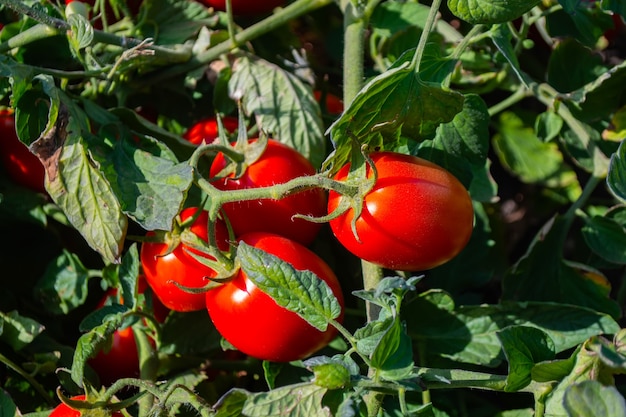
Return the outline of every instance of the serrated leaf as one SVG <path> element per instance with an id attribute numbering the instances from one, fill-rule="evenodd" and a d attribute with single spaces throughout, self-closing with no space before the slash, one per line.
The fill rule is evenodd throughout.
<path id="1" fill-rule="evenodd" d="M 34 293 L 45 309 L 54 314 L 65 314 L 84 304 L 87 298 L 88 292 L 88 282 L 91 276 L 89 271 L 82 263 L 78 256 L 64 249 L 62 254 L 52 261 L 47 267 L 43 275 L 37 283 L 34 289 Z"/>
<path id="2" fill-rule="evenodd" d="M 610 287 L 603 282 L 597 282 L 586 277 L 580 269 L 569 263 L 562 258 L 563 242 L 563 228 L 567 226 L 562 218 L 558 217 L 548 222 L 538 233 L 525 254 L 508 270 L 503 279 L 502 300 L 531 301 L 549 301 L 582 306 L 617 317 L 621 315 L 620 306 L 610 298 Z"/>
<path id="3" fill-rule="evenodd" d="M 622 141 L 618 149 L 611 157 L 606 181 L 609 189 L 614 196 L 622 202 L 626 204 L 626 145 L 623 145 L 626 141 Z"/>
<path id="4" fill-rule="evenodd" d="M 138 289 L 138 280 L 141 266 L 137 244 L 133 243 L 126 252 L 123 257 L 119 266 L 118 276 L 122 291 L 122 298 L 125 306 L 131 309 L 135 308 Z"/>
<path id="5" fill-rule="evenodd" d="M 306 383 L 307 384 L 297 384 L 279 388 L 265 393 L 259 393 L 250 395 L 246 401 L 241 414 L 250 417 L 331 417 L 330 410 L 321 403 L 327 391 L 326 389 L 315 385 Z"/>
<path id="6" fill-rule="evenodd" d="M 484 168 L 489 147 L 489 128 L 490 118 L 487 107 L 481 97 L 477 95 L 471 94 L 466 96 L 462 111 L 455 116 L 452 121 L 443 124 L 438 127 L 434 139 L 425 141 L 420 144 L 417 155 L 438 164 L 448 170 L 469 189 L 473 179 L 473 171 Z"/>
<path id="7" fill-rule="evenodd" d="M 69 44 L 73 49 L 76 54 L 79 54 L 81 49 L 91 45 L 93 41 L 94 34 L 92 25 L 89 22 L 85 17 L 79 14 L 71 14 L 66 21 L 71 25 L 71 30 L 67 31 Z"/>
<path id="8" fill-rule="evenodd" d="M 330 126 L 329 130 L 335 149 L 335 153 L 332 158 L 332 170 L 337 170 L 348 161 L 352 150 L 353 141 L 375 147 L 388 141 L 393 142 L 401 135 L 417 142 L 425 139 L 434 134 L 439 125 L 450 121 L 462 110 L 464 96 L 456 92 L 443 88 L 441 84 L 423 81 L 408 61 L 396 67 L 393 67 L 373 79 L 364 86 L 341 116 Z"/>
<path id="9" fill-rule="evenodd" d="M 341 306 L 327 283 L 310 271 L 298 271 L 288 263 L 273 255 L 249 245 L 244 242 L 240 242 L 237 254 L 242 269 L 253 283 L 262 291 L 267 294 L 279 305 L 297 314 L 318 330 L 325 331 L 330 320 L 336 319 L 341 313 Z"/>
<path id="10" fill-rule="evenodd" d="M 598 416 L 611 417 L 623 417 L 626 413 L 626 401 L 620 392 L 613 386 L 604 386 L 596 381 L 585 381 L 571 386 L 566 392 L 564 398 L 564 407 L 568 414 L 568 417 L 594 417 Z"/>
<path id="11" fill-rule="evenodd" d="M 264 131 L 271 134 L 277 140 L 297 150 L 313 163 L 314 167 L 318 168 L 326 155 L 325 148 L 325 140 L 323 132 L 323 123 L 319 106 L 315 100 L 310 87 L 306 85 L 298 78 L 274 64 L 251 55 L 241 54 L 233 66 L 233 71 L 229 84 L 229 93 L 232 98 L 238 98 L 242 100 L 244 109 L 248 115 L 254 114 L 257 124 Z"/>
<path id="12" fill-rule="evenodd" d="M 181 208 L 187 192 L 192 183 L 193 177 L 192 167 L 186 163 L 179 163 L 168 150 L 163 150 L 162 146 L 151 143 L 151 139 L 145 139 L 138 144 L 133 139 L 123 138 L 114 144 L 113 149 L 102 146 L 98 147 L 99 151 L 105 155 L 97 155 L 102 171 L 108 180 L 120 202 L 122 210 L 146 230 L 171 230 L 174 218 Z"/>
<path id="13" fill-rule="evenodd" d="M 72 379 L 78 386 L 82 387 L 83 385 L 85 367 L 87 360 L 104 347 L 109 339 L 122 323 L 122 316 L 118 314 L 111 316 L 113 319 L 105 321 L 101 324 L 93 328 L 87 333 L 83 334 L 78 340 L 74 354 L 71 370 L 71 375 Z"/>
<path id="14" fill-rule="evenodd" d="M 487 24 L 504 23 L 515 19 L 527 12 L 540 2 L 540 0 L 497 0 L 493 1 L 485 0 L 448 0 L 447 4 L 451 12 L 456 16 L 472 24 Z"/>
<path id="15" fill-rule="evenodd" d="M 398 318 L 391 321 L 391 325 L 387 328 L 371 356 L 371 365 L 379 371 L 382 378 L 390 380 L 400 380 L 405 378 L 409 375 L 413 368 L 413 353 L 411 340 L 407 334 L 404 326 Z"/>
<path id="16" fill-rule="evenodd" d="M 230 390 L 220 398 L 213 408 L 216 412 L 215 417 L 238 417 L 242 416 L 242 412 L 244 405 L 250 394 L 244 390 L 235 388 Z"/>
<path id="17" fill-rule="evenodd" d="M 589 218 L 585 218 L 586 222 L 581 231 L 584 239 L 587 244 L 597 255 L 610 262 L 618 264 L 626 264 L 626 229 L 621 225 L 612 219 L 600 216 L 596 216 Z"/>
<path id="18" fill-rule="evenodd" d="M 578 345 L 594 335 L 616 333 L 620 327 L 616 321 L 609 316 L 590 309 L 577 306 L 545 302 L 507 302 L 496 305 L 464 306 L 456 308 L 442 307 L 440 303 L 448 304 L 450 300 L 442 299 L 442 294 L 437 292 L 428 292 L 403 307 L 402 317 L 406 321 L 409 334 L 416 344 L 428 355 L 429 361 L 445 358 L 460 362 L 488 366 L 498 366 L 503 360 L 501 345 L 496 332 L 509 326 L 518 325 L 535 327 L 546 333 L 554 343 L 555 351 L 559 353 Z"/>
<path id="19" fill-rule="evenodd" d="M 528 385 L 531 381 L 531 372 L 535 364 L 544 361 L 553 359 L 555 356 L 555 350 L 553 342 L 547 334 L 541 330 L 533 327 L 521 326 L 512 326 L 499 331 L 497 335 L 501 343 L 509 365 L 509 369 L 505 391 L 510 392 L 518 391 Z"/>
<path id="20" fill-rule="evenodd" d="M 36 337 L 43 332 L 45 328 L 43 325 L 32 319 L 21 315 L 16 311 L 11 311 L 6 313 L 0 311 L 0 340 L 13 348 L 13 350 L 18 351 L 33 342 Z"/>
<path id="21" fill-rule="evenodd" d="M 500 117 L 500 124 L 499 133 L 493 136 L 493 143 L 494 149 L 504 167 L 526 183 L 535 183 L 545 181 L 557 174 L 563 164 L 563 157 L 556 144 L 542 142 L 535 136 L 533 128 L 525 126 L 520 118 L 511 112 L 504 112 Z"/>

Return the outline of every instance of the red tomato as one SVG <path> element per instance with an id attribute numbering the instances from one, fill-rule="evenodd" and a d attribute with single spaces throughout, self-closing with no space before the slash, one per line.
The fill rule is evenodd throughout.
<path id="1" fill-rule="evenodd" d="M 48 417 L 80 417 L 81 415 L 80 411 L 71 408 L 62 403 L 52 410 Z M 85 395 L 79 395 L 71 397 L 72 400 L 84 400 L 86 399 Z M 117 411 L 112 413 L 111 417 L 123 417 L 123 413 Z"/>
<path id="2" fill-rule="evenodd" d="M 38 158 L 29 151 L 28 147 L 19 141 L 16 131 L 14 113 L 10 110 L 0 110 L 0 156 L 3 166 L 10 177 L 17 183 L 38 192 L 44 193 L 46 192 L 44 184 L 45 174 L 44 167 Z"/>
<path id="3" fill-rule="evenodd" d="M 206 303 L 209 314 L 216 328 L 224 338 L 240 351 L 258 359 L 280 362 L 286 362 L 301 359 L 310 355 L 328 344 L 336 336 L 336 329 L 330 326 L 324 333 L 311 326 L 296 314 L 276 304 L 271 298 L 252 283 L 241 269 L 233 280 L 219 287 L 209 290 L 206 294 Z M 308 270 L 313 272 L 328 284 L 339 301 L 343 310 L 343 298 L 340 284 L 330 267 L 314 253 L 299 243 L 283 237 L 267 233 L 252 233 L 242 236 L 239 240 L 276 256 L 289 263 L 297 270 Z M 338 320 L 342 320 L 343 314 Z"/>
<path id="4" fill-rule="evenodd" d="M 248 15 L 265 14 L 270 12 L 277 7 L 283 6 L 286 1 L 284 0 L 231 0 L 231 4 L 234 15 Z M 226 0 L 200 0 L 202 3 L 219 11 L 226 11 Z"/>
<path id="5" fill-rule="evenodd" d="M 338 115 L 342 113 L 344 109 L 343 101 L 338 97 L 330 93 L 326 93 L 324 106 L 327 113 L 331 115 Z M 322 92 L 318 90 L 314 90 L 314 96 L 317 101 L 321 103 L 320 101 L 322 96 Z"/>
<path id="6" fill-rule="evenodd" d="M 344 247 L 360 258 L 389 269 L 412 271 L 431 269 L 448 261 L 458 254 L 467 244 L 473 229 L 473 208 L 471 199 L 466 189 L 454 176 L 440 166 L 420 158 L 391 152 L 380 152 L 370 154 L 378 171 L 378 179 L 374 187 L 364 198 L 363 212 L 355 224 L 360 243 L 354 235 L 350 226 L 355 212 L 351 209 L 330 222 L 333 233 Z M 329 213 L 337 208 L 342 197 L 332 191 L 329 195 L 328 208 Z M 336 174 L 335 179 L 345 180 L 350 169 L 347 164 Z"/>
<path id="7" fill-rule="evenodd" d="M 186 139 L 191 143 L 197 145 L 204 143 L 213 143 L 218 137 L 218 128 L 217 119 L 214 117 L 209 117 L 196 123 L 187 130 L 183 136 Z M 224 117 L 222 119 L 223 125 L 227 132 L 231 133 L 237 130 L 238 126 L 238 120 L 233 117 Z"/>
<path id="8" fill-rule="evenodd" d="M 105 385 L 109 385 L 121 378 L 132 377 L 139 377 L 140 373 L 138 351 L 134 335 L 132 329 L 129 327 L 114 332 L 110 349 L 107 351 L 101 351 L 94 357 L 89 360 L 89 364 L 98 374 L 101 382 Z M 160 322 L 164 322 L 170 311 L 155 297 L 152 301 L 153 303 L 153 312 L 156 319 Z M 109 297 L 115 297 L 117 293 L 117 288 L 111 288 L 107 292 L 96 308 L 102 308 Z M 148 286 L 143 275 L 139 281 L 139 292 L 143 293 Z"/>
<path id="9" fill-rule="evenodd" d="M 324 190 L 317 188 L 296 193 L 279 200 L 266 199 L 228 203 L 223 206 L 223 210 L 232 225 L 235 235 L 239 236 L 252 232 L 265 232 L 278 234 L 297 241 L 306 245 L 312 242 L 322 225 L 301 219 L 292 219 L 295 214 L 309 215 L 317 217 L 326 215 L 326 199 Z M 315 175 L 315 170 L 311 163 L 294 149 L 270 138 L 266 149 L 260 158 L 248 167 L 240 178 L 235 179 L 232 174 L 226 178 L 216 179 L 217 174 L 229 163 L 222 153 L 218 154 L 211 165 L 210 174 L 212 184 L 217 188 L 223 190 L 233 190 L 266 187 L 287 182 L 297 177 Z"/>
<path id="10" fill-rule="evenodd" d="M 197 252 L 180 243 L 171 253 L 167 254 L 168 242 L 143 242 L 140 254 L 143 271 L 150 286 L 157 297 L 165 306 L 174 311 L 185 312 L 200 310 L 205 307 L 204 294 L 200 293 L 191 293 L 177 287 L 172 281 L 176 281 L 182 286 L 190 288 L 198 288 L 203 287 L 209 282 L 207 278 L 216 277 L 216 272 L 191 256 L 187 251 Z M 190 230 L 204 241 L 208 241 L 208 232 L 207 228 L 208 214 L 204 210 L 197 218 Z M 218 222 L 216 226 L 218 241 L 222 250 L 228 250 L 228 232 L 223 222 Z M 196 212 L 197 208 L 187 208 L 180 213 L 183 221 L 190 217 Z M 154 235 L 151 231 L 148 236 Z"/>

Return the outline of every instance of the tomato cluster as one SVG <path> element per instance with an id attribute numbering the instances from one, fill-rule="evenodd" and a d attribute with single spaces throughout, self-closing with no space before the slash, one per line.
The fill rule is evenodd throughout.
<path id="1" fill-rule="evenodd" d="M 225 339 L 241 352 L 260 359 L 282 362 L 301 359 L 326 346 L 337 333 L 332 326 L 323 332 L 314 328 L 298 315 L 278 305 L 251 282 L 240 268 L 229 281 L 205 292 L 191 292 L 187 289 L 205 287 L 216 272 L 193 257 L 193 253 L 200 256 L 198 251 L 172 236 L 170 240 L 144 242 L 141 249 L 141 262 L 147 281 L 160 301 L 173 311 L 184 312 L 206 309 L 215 326 Z M 311 270 L 328 284 L 343 307 L 343 297 L 339 281 L 329 266 L 318 256 L 305 246 L 313 241 L 320 228 L 319 224 L 293 217 L 298 214 L 318 217 L 326 214 L 326 196 L 322 188 L 298 192 L 282 199 L 261 199 L 228 203 L 222 205 L 222 211 L 231 226 L 235 242 L 244 242 L 278 257 L 298 270 Z M 277 141 L 270 139 L 261 155 L 247 166 L 243 174 L 235 176 L 234 172 L 228 172 L 229 159 L 220 153 L 215 156 L 210 169 L 209 180 L 218 190 L 227 191 L 268 187 L 300 177 L 316 174 L 313 165 L 297 151 Z M 191 128 L 184 137 L 195 143 L 210 141 L 217 135 L 216 126 L 211 119 Z M 201 240 L 208 241 L 208 213 L 202 210 L 189 229 Z M 220 251 L 228 249 L 228 231 L 221 219 L 216 225 L 216 238 Z M 181 223 L 187 220 L 199 209 L 187 208 L 181 212 Z M 258 139 L 251 139 L 248 144 L 253 145 Z M 157 237 L 153 231 L 147 237 Z"/>

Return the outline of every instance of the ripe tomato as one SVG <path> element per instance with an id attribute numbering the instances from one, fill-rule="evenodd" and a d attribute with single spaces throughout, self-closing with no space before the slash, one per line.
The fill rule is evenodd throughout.
<path id="1" fill-rule="evenodd" d="M 342 113 L 344 109 L 343 101 L 338 97 L 330 93 L 326 93 L 324 106 L 327 113 L 331 115 L 338 115 Z M 319 89 L 314 91 L 314 96 L 317 101 L 321 103 L 322 93 Z"/>
<path id="2" fill-rule="evenodd" d="M 177 287 L 172 281 L 176 282 L 185 287 L 196 288 L 204 287 L 208 282 L 206 278 L 216 277 L 216 272 L 191 256 L 187 251 L 198 252 L 180 243 L 171 253 L 167 254 L 168 248 L 168 242 L 144 242 L 141 248 L 140 255 L 143 271 L 149 284 L 157 298 L 168 308 L 175 311 L 186 312 L 200 310 L 205 307 L 204 293 L 191 293 Z M 208 214 L 204 210 L 196 219 L 190 230 L 204 241 L 208 241 L 208 232 L 207 228 Z M 222 250 L 228 250 L 228 232 L 223 222 L 218 222 L 216 226 L 218 244 Z M 198 208 L 187 208 L 180 213 L 183 221 L 192 216 Z M 151 231 L 148 236 L 154 235 Z"/>
<path id="3" fill-rule="evenodd" d="M 23 186 L 42 193 L 46 192 L 44 184 L 45 174 L 44 167 L 38 158 L 29 151 L 28 147 L 19 141 L 16 131 L 14 114 L 12 110 L 0 110 L 0 157 L 4 168 L 13 181 Z"/>
<path id="4" fill-rule="evenodd" d="M 252 283 L 241 269 L 233 280 L 206 292 L 206 307 L 216 328 L 224 338 L 240 351 L 258 359 L 280 362 L 286 362 L 301 359 L 310 355 L 328 344 L 336 336 L 336 329 L 330 326 L 325 332 L 321 332 L 311 326 L 296 314 L 276 304 L 271 298 Z M 313 252 L 295 241 L 279 236 L 267 233 L 252 233 L 242 236 L 239 240 L 276 256 L 289 263 L 297 270 L 308 270 L 313 272 L 328 284 L 339 301 L 343 310 L 343 296 L 338 280 L 329 266 Z"/>
<path id="5" fill-rule="evenodd" d="M 234 15 L 250 15 L 265 14 L 271 12 L 272 10 L 285 4 L 286 0 L 231 0 L 231 4 Z M 226 0 L 200 0 L 202 3 L 219 11 L 226 11 Z"/>
<path id="6" fill-rule="evenodd" d="M 313 241 L 322 225 L 302 219 L 291 219 L 296 214 L 309 215 L 318 217 L 326 214 L 326 199 L 324 190 L 317 188 L 296 193 L 279 200 L 266 199 L 228 203 L 223 206 L 223 210 L 232 225 L 235 235 L 239 236 L 252 232 L 265 232 L 279 234 L 307 245 Z M 315 175 L 315 170 L 311 163 L 294 149 L 270 138 L 266 149 L 259 159 L 250 165 L 241 177 L 234 179 L 232 174 L 224 178 L 214 178 L 229 162 L 221 153 L 216 156 L 210 168 L 211 183 L 217 188 L 223 190 L 233 190 L 266 187 L 287 182 L 301 176 Z"/>
<path id="7" fill-rule="evenodd" d="M 71 408 L 62 403 L 52 410 L 48 417 L 80 417 L 81 415 L 80 411 Z M 85 395 L 78 395 L 70 398 L 73 400 L 84 400 L 86 399 Z M 112 413 L 111 417 L 123 417 L 123 413 L 117 411 Z"/>
<path id="8" fill-rule="evenodd" d="M 213 143 L 218 137 L 218 128 L 217 119 L 214 117 L 208 117 L 194 124 L 187 130 L 183 136 L 186 139 L 192 144 L 199 145 L 203 143 Z M 222 119 L 223 125 L 227 132 L 231 133 L 237 130 L 238 126 L 238 120 L 233 117 L 224 117 Z"/>
<path id="9" fill-rule="evenodd" d="M 414 271 L 431 269 L 448 261 L 458 254 L 467 244 L 473 229 L 473 210 L 471 198 L 462 184 L 451 174 L 440 166 L 420 158 L 391 152 L 375 152 L 370 155 L 378 171 L 378 179 L 374 187 L 364 198 L 363 212 L 356 222 L 356 228 L 360 243 L 355 237 L 350 226 L 355 213 L 350 209 L 330 222 L 331 229 L 341 244 L 358 257 L 388 269 Z M 342 197 L 332 191 L 329 195 L 328 208 L 329 213 L 337 208 Z M 335 179 L 345 180 L 350 169 L 347 164 L 336 174 Z"/>
<path id="10" fill-rule="evenodd" d="M 101 351 L 94 357 L 89 360 L 89 364 L 96 372 L 99 376 L 101 382 L 105 385 L 109 385 L 121 378 L 132 377 L 139 377 L 140 373 L 138 351 L 134 335 L 131 327 L 127 327 L 114 332 L 110 349 L 107 351 Z M 160 322 L 164 322 L 170 311 L 155 297 L 152 301 L 154 317 Z M 117 288 L 111 288 L 106 293 L 96 308 L 102 308 L 109 297 L 115 297 L 117 293 Z M 142 275 L 138 283 L 139 287 L 139 292 L 143 293 L 147 287 L 145 279 Z"/>

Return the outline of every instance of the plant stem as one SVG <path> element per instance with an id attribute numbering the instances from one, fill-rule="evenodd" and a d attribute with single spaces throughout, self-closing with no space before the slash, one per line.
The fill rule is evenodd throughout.
<path id="1" fill-rule="evenodd" d="M 4 355 L 0 353 L 0 362 L 5 364 L 9 368 L 13 370 L 28 382 L 45 400 L 49 405 L 55 405 L 55 402 L 42 385 L 32 376 Z"/>
<path id="2" fill-rule="evenodd" d="M 439 13 L 439 9 L 441 4 L 441 0 L 433 0 L 432 5 L 431 3 L 429 14 L 425 23 L 424 28 L 419 40 L 416 51 L 411 64 L 417 73 L 420 69 L 420 64 L 422 59 L 429 35 L 435 26 L 436 20 Z"/>
<path id="3" fill-rule="evenodd" d="M 186 73 L 213 61 L 241 45 L 278 28 L 298 17 L 325 6 L 331 4 L 334 0 L 298 0 L 283 9 L 251 26 L 248 27 L 232 37 L 193 57 L 183 64 L 173 66 L 145 77 L 136 85 L 139 87 L 147 86 L 163 82 L 163 81 Z"/>

